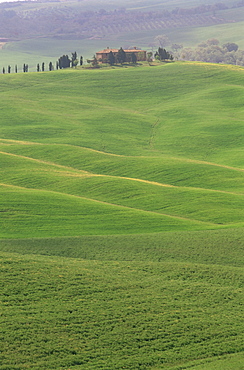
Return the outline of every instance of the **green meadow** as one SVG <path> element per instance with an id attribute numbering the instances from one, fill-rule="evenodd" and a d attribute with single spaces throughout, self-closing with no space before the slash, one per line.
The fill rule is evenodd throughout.
<path id="1" fill-rule="evenodd" d="M 91 235 L 96 234 L 156 232 L 190 228 L 195 230 L 243 226 L 243 82 L 243 68 L 182 63 L 155 67 L 108 69 L 96 71 L 70 71 L 36 74 L 3 76 L 1 87 L 1 138 L 0 151 L 3 174 L 2 189 L 2 211 L 4 226 L 0 235 L 4 237 L 28 237 L 31 228 L 34 237 Z M 52 213 L 46 218 L 49 209 Z"/>
<path id="2" fill-rule="evenodd" d="M 97 70 L 82 69 L 0 76 L 0 162 L 1 166 L 0 199 L 1 336 L 0 370 L 48 369 L 57 370 L 100 369 L 243 370 L 243 263 L 244 217 L 243 166 L 244 68 L 235 66 L 180 62 L 149 66 L 104 68 Z"/>
<path id="3" fill-rule="evenodd" d="M 4 285 L 2 291 L 1 335 L 2 339 L 0 369 L 157 369 L 242 369 L 243 359 L 243 313 L 241 308 L 242 298 L 243 269 L 231 266 L 209 265 L 192 263 L 124 261 L 101 261 L 73 259 L 57 257 L 26 256 L 1 252 L 1 267 L 4 274 Z"/>

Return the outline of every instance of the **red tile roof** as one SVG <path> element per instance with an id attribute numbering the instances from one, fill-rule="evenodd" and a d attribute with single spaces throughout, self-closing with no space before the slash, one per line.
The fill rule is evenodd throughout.
<path id="1" fill-rule="evenodd" d="M 96 54 L 100 54 L 107 53 L 111 52 L 116 53 L 120 50 L 118 49 L 113 49 L 108 48 L 104 49 L 100 51 L 96 52 Z M 135 49 L 125 49 L 124 51 L 128 53 L 137 52 L 146 52 L 143 50 L 137 49 L 133 48 Z"/>

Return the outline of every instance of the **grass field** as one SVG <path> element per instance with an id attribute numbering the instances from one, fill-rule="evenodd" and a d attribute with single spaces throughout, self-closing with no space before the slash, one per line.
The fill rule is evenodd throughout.
<path id="1" fill-rule="evenodd" d="M 101 235 L 73 237 L 39 238 L 17 239 L 1 239 L 1 251 L 14 253 L 27 254 L 35 254 L 40 255 L 78 258 L 86 260 L 115 261 L 173 262 L 212 265 L 242 267 L 244 262 L 243 249 L 243 228 L 231 229 L 212 230 L 165 232 L 149 234 L 119 235 Z"/>
<path id="2" fill-rule="evenodd" d="M 244 69 L 236 66 L 219 66 L 201 63 L 173 63 L 161 65 L 90 70 L 73 70 L 0 76 L 1 111 L 0 142 L 1 177 L 0 182 L 0 219 L 1 337 L 0 370 L 65 370 L 96 369 L 243 370 L 243 197 L 243 113 Z"/>
<path id="3" fill-rule="evenodd" d="M 207 265 L 194 263 L 113 261 L 93 261 L 55 257 L 25 256 L 1 253 L 2 260 L 1 266 L 4 273 L 4 284 L 2 300 L 1 333 L 3 340 L 0 369 L 167 369 L 243 369 L 243 339 L 242 335 L 243 313 L 241 308 L 242 298 L 243 269 L 231 266 Z M 202 359 L 194 363 L 193 359 Z"/>
<path id="4" fill-rule="evenodd" d="M 212 65 L 183 63 L 154 67 L 92 71 L 69 71 L 37 74 L 2 76 L 2 96 L 1 155 L 5 181 L 2 181 L 4 231 L 0 232 L 2 237 L 27 237 L 31 228 L 35 237 L 68 236 L 87 234 L 96 234 L 156 232 L 179 229 L 203 229 L 243 225 L 243 138 L 242 134 L 243 126 L 243 69 L 235 67 L 217 67 Z M 65 225 L 59 223 L 59 218 L 66 220 Z M 38 212 L 32 206 L 33 202 L 38 205 Z M 47 218 L 48 208 L 52 214 Z M 72 215 L 76 208 L 76 217 Z"/>

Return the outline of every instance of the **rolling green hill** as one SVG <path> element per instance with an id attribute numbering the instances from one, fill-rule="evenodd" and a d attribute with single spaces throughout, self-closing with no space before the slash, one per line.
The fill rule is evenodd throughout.
<path id="1" fill-rule="evenodd" d="M 0 370 L 35 370 L 148 369 L 243 370 L 243 248 L 244 244 L 243 185 L 243 123 L 244 69 L 236 66 L 219 66 L 201 63 L 172 63 L 164 65 L 94 70 L 73 70 L 0 76 L 1 112 L 0 137 L 0 229 L 1 329 Z"/>
<path id="2" fill-rule="evenodd" d="M 75 236 L 87 234 L 119 234 L 194 229 L 210 229 L 243 226 L 243 68 L 193 64 L 171 64 L 159 67 L 149 67 L 92 71 L 71 71 L 11 76 L 1 76 L 1 102 L 2 108 L 0 153 L 3 172 L 1 183 L 3 197 L 2 204 L 2 219 L 5 227 L 1 231 L 1 237 L 24 237 Z"/>

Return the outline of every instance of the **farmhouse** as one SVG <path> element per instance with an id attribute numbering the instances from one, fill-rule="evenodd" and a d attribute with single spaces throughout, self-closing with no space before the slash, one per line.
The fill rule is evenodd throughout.
<path id="1" fill-rule="evenodd" d="M 110 52 L 114 53 L 115 58 L 118 53 L 119 49 L 110 49 L 108 46 L 107 48 L 98 52 L 96 52 L 96 59 L 101 63 L 107 62 L 109 54 Z M 136 55 L 137 59 L 137 61 L 146 61 L 147 59 L 147 52 L 144 50 L 137 49 L 135 46 L 133 49 L 125 49 L 124 51 L 126 55 L 130 55 L 133 53 Z"/>

